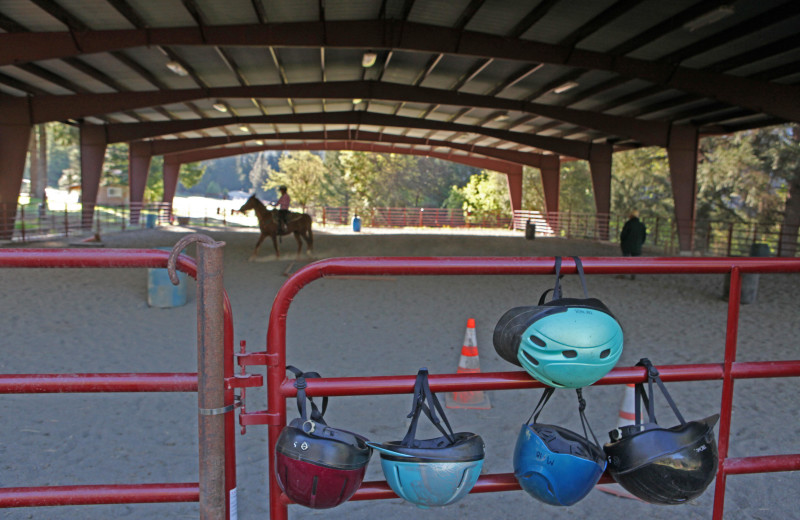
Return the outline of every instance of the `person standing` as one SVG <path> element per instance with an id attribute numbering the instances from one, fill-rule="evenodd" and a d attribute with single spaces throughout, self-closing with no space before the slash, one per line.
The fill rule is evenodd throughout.
<path id="1" fill-rule="evenodd" d="M 632 210 L 628 219 L 624 225 L 620 235 L 620 243 L 623 256 L 641 256 L 642 251 L 642 247 L 647 237 L 646 226 L 639 219 L 639 214 L 638 210 Z M 635 275 L 631 275 L 631 280 L 635 279 Z"/>
<path id="2" fill-rule="evenodd" d="M 282 185 L 278 188 L 281 195 L 277 202 L 275 203 L 278 209 L 279 233 L 285 233 L 288 227 L 288 220 L 289 208 L 291 203 L 291 199 L 288 193 L 287 187 Z"/>

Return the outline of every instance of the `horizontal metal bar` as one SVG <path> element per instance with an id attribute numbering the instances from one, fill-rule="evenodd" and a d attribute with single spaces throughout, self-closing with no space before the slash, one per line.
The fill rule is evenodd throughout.
<path id="1" fill-rule="evenodd" d="M 167 483 L 165 484 L 153 484 L 62 486 L 0 488 L 0 508 L 78 505 L 190 502 L 197 502 L 199 498 L 199 488 L 197 483 Z"/>
<path id="2" fill-rule="evenodd" d="M 412 393 L 416 375 L 397 376 L 323 378 L 307 380 L 307 396 L 346 396 Z M 506 390 L 526 388 L 541 388 L 545 386 L 522 371 L 514 372 L 492 372 L 472 374 L 434 374 L 429 376 L 431 390 L 435 392 L 446 392 L 464 390 Z M 733 378 L 800 377 L 800 359 L 792 361 L 733 363 Z M 694 364 L 692 365 L 666 365 L 657 367 L 662 380 L 666 382 L 680 382 L 710 380 L 720 380 L 723 376 L 723 366 L 719 364 Z M 609 374 L 594 384 L 600 386 L 644 382 L 646 378 L 645 369 L 641 367 L 624 367 L 613 369 Z M 288 398 L 296 395 L 293 379 L 287 379 L 280 386 L 280 392 Z"/>
<path id="3" fill-rule="evenodd" d="M 0 374 L 0 394 L 80 393 L 109 392 L 197 392 L 197 373 L 74 373 L 72 374 Z"/>
<path id="4" fill-rule="evenodd" d="M 159 268 L 166 267 L 170 252 L 163 250 L 99 248 L 71 249 L 53 249 L 15 248 L 0 251 L 0 268 Z M 179 255 L 176 264 L 177 269 L 196 279 L 197 275 L 197 268 L 194 259 L 185 255 Z"/>
<path id="5" fill-rule="evenodd" d="M 792 455 L 774 455 L 750 457 L 738 458 L 728 458 L 723 461 L 723 470 L 726 475 L 762 473 L 771 472 L 797 471 L 800 470 L 800 454 L 794 454 Z"/>

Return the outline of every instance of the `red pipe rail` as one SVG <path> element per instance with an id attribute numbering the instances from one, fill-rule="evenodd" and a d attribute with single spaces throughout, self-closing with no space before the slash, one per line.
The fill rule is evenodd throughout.
<path id="1" fill-rule="evenodd" d="M 724 363 L 658 367 L 664 381 L 723 380 L 719 433 L 719 466 L 717 474 L 712 519 L 722 520 L 727 475 L 779 471 L 793 471 L 800 468 L 800 454 L 736 458 L 727 458 L 729 443 L 734 379 L 743 378 L 800 377 L 800 360 L 735 363 L 742 273 L 800 273 L 800 260 L 791 258 L 693 258 L 640 257 L 616 258 L 584 257 L 582 261 L 586 274 L 731 274 Z M 294 382 L 286 377 L 286 324 L 289 307 L 297 293 L 306 285 L 325 276 L 350 275 L 394 276 L 401 275 L 535 275 L 554 274 L 554 260 L 550 258 L 472 257 L 405 258 L 396 257 L 327 259 L 305 266 L 288 279 L 276 295 L 269 318 L 266 351 L 239 357 L 240 366 L 265 364 L 267 372 L 267 411 L 240 413 L 240 424 L 264 424 L 268 426 L 270 520 L 287 520 L 290 500 L 281 492 L 275 477 L 274 449 L 280 432 L 286 424 L 286 399 L 295 395 Z M 310 379 L 306 390 L 309 395 L 373 395 L 391 393 L 412 393 L 414 376 L 360 377 Z M 523 372 L 433 375 L 430 380 L 432 391 L 479 390 L 503 390 L 543 386 Z M 481 475 L 472 492 L 477 493 L 520 489 L 512 473 Z M 613 370 L 596 384 L 608 385 L 642 382 L 646 378 L 642 367 L 621 367 Z M 364 500 L 397 498 L 385 481 L 364 482 L 351 500 Z M 573 259 L 564 258 L 561 271 L 565 274 L 577 273 Z M 600 482 L 611 482 L 607 474 Z"/>
<path id="2" fill-rule="evenodd" d="M 200 483 L 156 483 L 152 484 L 132 484 L 22 487 L 0 488 L 0 508 L 74 505 L 173 502 L 201 502 Z M 0 394 L 81 393 L 110 392 L 198 392 L 198 373 L 124 373 L 86 374 L 74 373 L 70 374 L 0 374 Z M 166 268 L 170 252 L 162 250 L 106 249 L 25 249 L 0 250 L 0 268 Z M 230 518 L 231 495 L 236 490 L 235 429 L 234 413 L 226 413 L 224 421 L 224 468 L 225 518 Z M 234 378 L 232 309 L 227 293 L 223 289 L 222 293 L 224 377 L 226 381 Z M 178 255 L 175 268 L 198 280 L 198 266 L 190 256 Z M 234 407 L 234 385 L 225 384 L 224 406 Z M 198 305 L 198 323 L 206 320 L 200 318 L 201 310 Z"/>

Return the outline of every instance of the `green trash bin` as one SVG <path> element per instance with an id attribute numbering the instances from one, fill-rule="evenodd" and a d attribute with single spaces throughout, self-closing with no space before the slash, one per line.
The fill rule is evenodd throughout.
<path id="1" fill-rule="evenodd" d="M 757 298 L 759 279 L 759 273 L 743 273 L 741 276 L 741 281 L 740 304 L 752 304 Z M 753 243 L 750 248 L 749 257 L 771 257 L 769 245 L 765 243 Z M 727 300 L 729 295 L 730 287 L 730 273 L 726 273 L 725 277 L 723 299 Z"/>

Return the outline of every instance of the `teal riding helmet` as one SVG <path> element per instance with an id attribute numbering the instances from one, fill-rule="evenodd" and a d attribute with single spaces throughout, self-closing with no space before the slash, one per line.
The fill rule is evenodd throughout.
<path id="1" fill-rule="evenodd" d="M 430 391 L 427 380 L 428 373 L 424 367 L 417 374 L 412 409 L 408 417 L 412 419 L 408 432 L 402 441 L 391 441 L 381 444 L 369 442 L 368 445 L 380 453 L 382 469 L 389 485 L 397 495 L 423 509 L 448 505 L 458 501 L 468 494 L 479 477 L 485 456 L 484 443 L 479 435 L 467 432 L 454 433 L 436 396 Z M 444 436 L 422 440 L 415 438 L 420 411 L 424 413 Z M 437 416 L 437 410 L 441 420 Z"/>
<path id="2" fill-rule="evenodd" d="M 543 303 L 549 289 L 541 297 L 537 306 L 515 307 L 504 314 L 495 327 L 493 341 L 496 350 L 502 358 L 525 369 L 531 376 L 548 385 L 560 388 L 580 388 L 592 384 L 607 374 L 617 364 L 623 348 L 623 330 L 613 314 L 600 300 L 588 297 L 582 265 L 579 258 L 574 257 L 586 298 L 561 298 L 560 276 L 561 258 L 556 256 L 556 281 L 551 302 Z"/>

